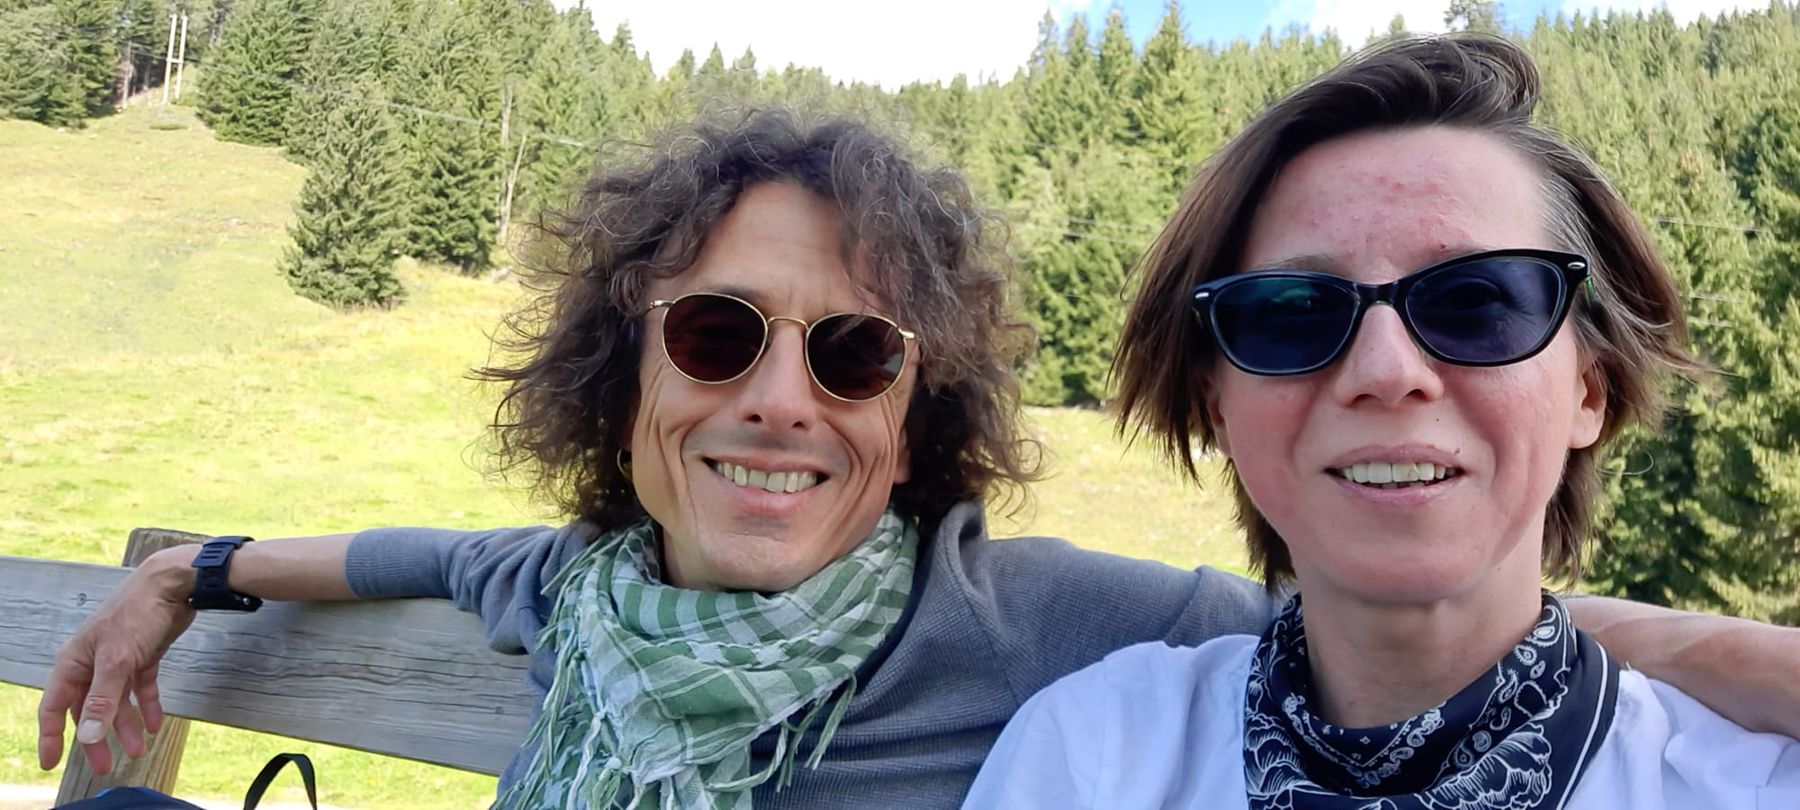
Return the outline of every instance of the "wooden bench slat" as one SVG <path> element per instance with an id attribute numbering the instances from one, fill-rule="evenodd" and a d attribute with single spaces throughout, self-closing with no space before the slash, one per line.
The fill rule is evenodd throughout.
<path id="1" fill-rule="evenodd" d="M 158 683 L 167 714 L 493 774 L 499 773 L 524 740 L 535 699 L 525 684 L 526 658 L 488 650 L 479 619 L 438 599 L 335 603 L 269 603 L 254 615 L 203 613 L 164 658 Z M 47 683 L 56 651 L 130 571 L 120 567 L 0 555 L 0 681 L 41 688 Z"/>

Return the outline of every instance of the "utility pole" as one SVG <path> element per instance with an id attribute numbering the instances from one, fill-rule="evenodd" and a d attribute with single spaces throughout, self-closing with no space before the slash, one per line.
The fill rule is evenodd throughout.
<path id="1" fill-rule="evenodd" d="M 501 177 L 501 185 L 498 190 L 496 215 L 497 239 L 504 244 L 506 237 L 505 231 L 509 223 L 510 206 L 513 179 L 515 175 L 509 174 Z M 510 140 L 510 120 L 514 97 L 512 81 L 508 81 L 501 86 L 502 104 L 500 127 L 500 147 L 499 154 L 502 161 L 509 150 Z M 520 147 L 522 156 L 524 143 L 522 138 Z"/>
<path id="2" fill-rule="evenodd" d="M 172 12 L 168 40 L 163 87 L 162 105 L 166 106 L 169 102 L 169 88 L 174 61 L 177 20 L 178 14 Z"/>
<path id="3" fill-rule="evenodd" d="M 174 94 L 176 101 L 180 99 L 182 80 L 185 71 L 185 45 L 187 37 L 188 21 L 188 16 L 186 12 L 182 12 L 180 16 L 180 43 L 176 58 L 175 90 Z"/>

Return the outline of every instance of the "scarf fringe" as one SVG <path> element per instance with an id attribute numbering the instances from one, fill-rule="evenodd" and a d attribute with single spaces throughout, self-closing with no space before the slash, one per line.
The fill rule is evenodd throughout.
<path id="1" fill-rule="evenodd" d="M 527 743 L 536 749 L 522 776 L 499 798 L 494 807 L 510 810 L 540 810 L 560 806 L 566 810 L 648 810 L 653 807 L 674 810 L 679 803 L 694 802 L 705 808 L 750 808 L 748 792 L 775 778 L 777 792 L 792 783 L 803 736 L 817 726 L 818 737 L 805 760 L 807 769 L 817 769 L 859 689 L 853 670 L 813 700 L 761 729 L 778 729 L 775 751 L 767 765 L 758 772 L 716 782 L 705 782 L 701 763 L 690 762 L 688 769 L 639 783 L 631 774 L 642 751 L 616 736 L 587 680 L 604 674 L 587 670 L 594 665 L 584 649 L 583 618 L 571 593 L 582 586 L 575 577 L 593 574 L 598 558 L 625 553 L 628 530 L 595 541 L 553 577 L 543 592 L 558 596 L 538 640 L 540 648 L 556 650 L 555 674 Z M 900 522 L 889 513 L 877 531 L 894 531 L 906 566 L 899 582 L 884 587 L 907 588 L 916 539 L 912 526 Z M 735 756 L 744 758 L 732 769 L 743 769 L 748 759 L 747 743 Z M 689 796 L 697 787 L 705 795 Z"/>

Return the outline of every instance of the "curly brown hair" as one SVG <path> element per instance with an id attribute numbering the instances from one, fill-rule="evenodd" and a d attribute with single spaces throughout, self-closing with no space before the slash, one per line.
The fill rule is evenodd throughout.
<path id="1" fill-rule="evenodd" d="M 606 527 L 638 519 L 644 511 L 617 459 L 635 405 L 648 280 L 677 276 L 693 264 L 712 228 L 748 188 L 761 183 L 792 183 L 833 204 L 841 216 L 843 255 L 871 267 L 869 290 L 890 306 L 896 319 L 917 334 L 922 362 L 905 426 L 912 476 L 895 488 L 890 502 L 903 514 L 928 524 L 958 501 L 1012 493 L 1037 477 L 1038 446 L 1022 434 L 1015 369 L 1034 336 L 1011 308 L 1009 266 L 965 180 L 953 169 L 923 167 L 866 123 L 840 117 L 807 122 L 791 111 L 761 108 L 729 118 L 712 117 L 670 132 L 625 160 L 602 162 L 569 208 L 540 216 L 536 227 L 535 299 L 508 318 L 499 345 L 521 357 L 519 363 L 476 369 L 476 379 L 507 384 L 492 425 L 500 470 L 530 470 L 536 491 L 572 516 Z"/>
<path id="2" fill-rule="evenodd" d="M 1140 290 L 1130 307 L 1113 370 L 1119 381 L 1119 429 L 1148 429 L 1179 468 L 1196 478 L 1192 447 L 1216 448 L 1216 432 L 1201 412 L 1215 364 L 1214 348 L 1188 307 L 1192 288 L 1203 281 L 1237 272 L 1247 227 L 1279 170 L 1301 153 L 1324 142 L 1356 133 L 1433 125 L 1492 133 L 1541 169 L 1550 232 L 1567 249 L 1590 257 L 1593 290 L 1572 313 L 1583 358 L 1597 366 L 1605 388 L 1606 410 L 1599 442 L 1571 452 L 1546 516 L 1544 562 L 1547 573 L 1576 580 L 1581 572 L 1581 547 L 1600 490 L 1596 454 L 1625 424 L 1658 422 L 1664 407 L 1664 379 L 1705 372 L 1689 354 L 1681 300 L 1649 233 L 1597 167 L 1579 148 L 1531 120 L 1539 95 L 1539 73 L 1528 55 L 1510 41 L 1474 34 L 1405 38 L 1371 47 L 1270 105 L 1207 164 L 1146 256 Z M 1249 540 L 1251 562 L 1272 589 L 1294 575 L 1288 546 L 1255 507 L 1228 461 L 1240 521 Z"/>

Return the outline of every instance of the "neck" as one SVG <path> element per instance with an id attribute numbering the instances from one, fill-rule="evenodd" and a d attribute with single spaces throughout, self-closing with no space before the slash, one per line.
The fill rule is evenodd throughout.
<path id="1" fill-rule="evenodd" d="M 1386 725 L 1414 717 L 1444 702 L 1495 665 L 1521 641 L 1537 621 L 1543 605 L 1534 566 L 1532 578 L 1520 585 L 1497 588 L 1479 587 L 1466 594 L 1425 603 L 1373 603 L 1330 588 L 1301 589 L 1305 597 L 1305 634 L 1313 682 L 1327 721 L 1343 727 L 1360 728 Z"/>

